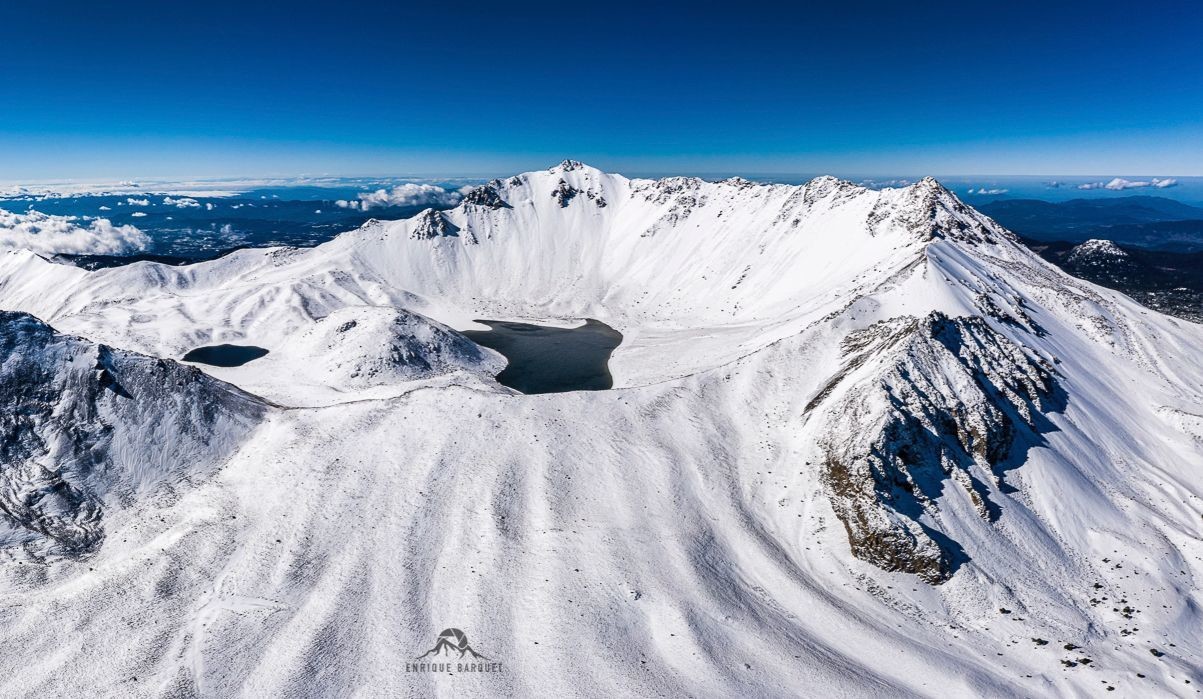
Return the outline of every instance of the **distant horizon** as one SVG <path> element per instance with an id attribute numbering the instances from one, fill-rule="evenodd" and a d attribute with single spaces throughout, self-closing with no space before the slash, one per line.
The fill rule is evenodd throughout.
<path id="1" fill-rule="evenodd" d="M 19 182 L 0 182 L 0 203 L 24 198 L 101 196 L 105 194 L 150 193 L 158 192 L 207 197 L 236 196 L 247 192 L 284 191 L 299 189 L 330 190 L 332 199 L 363 191 L 384 189 L 405 183 L 418 183 L 451 189 L 526 172 L 545 170 L 551 165 L 533 169 L 471 174 L 428 173 L 340 175 L 322 174 L 204 177 L 175 177 L 69 178 Z M 958 195 L 975 203 L 987 199 L 1001 198 L 1061 201 L 1083 198 L 1114 198 L 1128 196 L 1155 196 L 1193 204 L 1203 204 L 1203 177 L 1191 176 L 1111 174 L 1101 175 L 961 175 L 937 174 L 932 176 Z M 652 178 L 688 176 L 711 180 L 739 177 L 758 182 L 797 185 L 821 176 L 832 176 L 874 189 L 904 186 L 914 183 L 926 175 L 892 173 L 872 175 L 857 173 L 763 173 L 745 171 L 707 172 L 626 172 L 600 168 L 605 171 L 633 178 Z M 322 195 L 318 193 L 307 198 L 321 199 Z"/>
<path id="2" fill-rule="evenodd" d="M 560 159 L 543 166 L 504 170 L 454 171 L 445 170 L 407 171 L 282 172 L 251 172 L 236 174 L 186 174 L 164 175 L 158 174 L 86 175 L 31 178 L 0 178 L 0 186 L 35 186 L 55 184 L 103 184 L 214 183 L 268 180 L 299 182 L 303 181 L 377 179 L 448 180 L 464 179 L 485 180 L 550 169 L 565 159 Z M 977 178 L 1094 180 L 1125 179 L 1203 179 L 1203 174 L 1198 175 L 1169 172 L 1104 172 L 1077 174 L 1061 172 L 1035 173 L 950 172 L 922 171 L 758 170 L 741 169 L 701 170 L 641 170 L 597 166 L 593 161 L 570 158 L 602 171 L 631 178 L 697 177 L 702 179 L 735 177 L 796 178 L 810 179 L 827 176 L 848 180 L 867 179 Z"/>

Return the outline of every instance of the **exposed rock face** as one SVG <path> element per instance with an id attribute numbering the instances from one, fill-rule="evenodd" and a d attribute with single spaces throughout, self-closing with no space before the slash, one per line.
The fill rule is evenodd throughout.
<path id="1" fill-rule="evenodd" d="M 442 237 L 458 236 L 460 229 L 453 224 L 440 212 L 433 209 L 426 209 L 417 216 L 415 226 L 411 229 L 410 236 L 415 239 L 427 240 Z"/>
<path id="2" fill-rule="evenodd" d="M 832 427 L 825 432 L 823 477 L 835 511 L 846 529 L 853 554 L 886 570 L 912 573 L 933 584 L 946 580 L 963 557 L 958 544 L 938 529 L 938 498 L 950 480 L 960 484 L 983 519 L 996 517 L 997 505 L 990 500 L 991 491 L 1006 488 L 1001 478 L 1020 430 L 1040 431 L 1039 412 L 1054 408 L 1056 385 L 1051 367 L 1031 356 L 978 317 L 951 318 L 936 311 L 924 318 L 898 317 L 851 334 L 843 343 L 847 362 L 806 409 L 822 409 Z"/>
<path id="3" fill-rule="evenodd" d="M 501 184 L 496 180 L 471 190 L 464 196 L 463 203 L 470 205 L 493 209 L 511 208 L 509 204 L 504 201 L 500 195 L 498 188 Z"/>
<path id="4" fill-rule="evenodd" d="M 670 199 L 683 195 L 688 195 L 698 192 L 704 183 L 701 179 L 693 177 L 685 177 L 680 176 L 639 182 L 633 184 L 633 192 L 639 194 L 648 201 L 658 204 L 667 203 Z"/>
<path id="5" fill-rule="evenodd" d="M 660 231 L 674 228 L 682 221 L 690 216 L 696 208 L 704 207 L 708 199 L 703 195 L 695 197 L 691 194 L 683 193 L 678 195 L 669 210 L 664 214 L 640 236 L 649 237 L 656 235 Z"/>
<path id="6" fill-rule="evenodd" d="M 22 313 L 0 312 L 0 550 L 21 551 L 37 560 L 52 555 L 78 556 L 93 550 L 103 539 L 102 515 L 107 497 L 126 499 L 185 478 L 203 476 L 217 464 L 266 411 L 266 404 L 193 368 L 170 361 L 133 354 L 59 334 L 36 318 Z"/>
<path id="7" fill-rule="evenodd" d="M 566 181 L 561 179 L 556 188 L 552 191 L 552 196 L 557 202 L 561 208 L 566 207 L 581 191 L 569 185 Z"/>
<path id="8" fill-rule="evenodd" d="M 604 197 L 591 189 L 583 190 L 574 187 L 561 178 L 556 188 L 552 191 L 552 196 L 557 202 L 561 208 L 567 207 L 570 202 L 579 195 L 583 195 L 588 199 L 592 201 L 600 208 L 604 208 L 608 205 Z"/>
<path id="9" fill-rule="evenodd" d="M 550 170 L 553 172 L 568 172 L 585 169 L 589 167 L 580 161 L 570 159 L 566 159 Z"/>

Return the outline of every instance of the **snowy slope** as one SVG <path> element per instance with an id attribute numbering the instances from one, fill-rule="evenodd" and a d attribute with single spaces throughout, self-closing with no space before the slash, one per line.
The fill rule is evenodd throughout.
<path id="1" fill-rule="evenodd" d="M 99 547 L 82 559 L 55 559 L 40 582 L 4 570 L 5 694 L 104 692 L 127 695 L 395 695 L 992 696 L 1195 694 L 1203 681 L 1199 580 L 1203 566 L 1203 330 L 1056 271 L 931 179 L 904 189 L 872 191 L 825 177 L 799 187 L 695 179 L 631 180 L 568 161 L 554 168 L 489 183 L 451 210 L 367 225 L 311 250 L 243 250 L 216 261 L 178 268 L 146 263 L 88 272 L 18 251 L 0 256 L 0 307 L 26 312 L 93 341 L 168 358 L 216 341 L 256 344 L 272 352 L 244 367 L 204 371 L 289 408 L 274 410 L 216 473 L 152 509 L 129 503 Z M 624 333 L 611 365 L 617 391 L 520 396 L 488 380 L 501 360 L 457 335 L 477 318 L 567 321 L 596 316 Z M 475 650 L 505 665 L 501 673 L 440 675 L 404 671 L 448 627 L 465 629 Z M 73 635 L 44 634 L 48 614 Z"/>

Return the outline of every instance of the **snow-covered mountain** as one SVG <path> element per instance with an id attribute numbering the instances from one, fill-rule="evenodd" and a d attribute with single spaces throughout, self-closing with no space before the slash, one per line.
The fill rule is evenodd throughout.
<path id="1" fill-rule="evenodd" d="M 1151 312 L 1119 294 L 1066 276 L 932 180 L 876 192 L 828 177 L 797 186 L 692 179 L 634 180 L 568 161 L 477 188 L 452 210 L 362 226 L 314 249 L 244 249 L 212 262 L 176 268 L 145 262 L 89 272 L 21 251 L 0 255 L 0 308 L 28 313 L 89 341 L 165 359 L 218 342 L 253 344 L 271 351 L 248 365 L 204 371 L 272 404 L 253 433 L 197 457 L 199 477 L 170 500 L 122 502 L 104 539 L 81 557 L 46 559 L 40 580 L 5 571 L 5 693 L 66 692 L 98 687 L 115 694 L 616 695 L 979 695 L 1194 694 L 1203 681 L 1203 621 L 1198 590 L 1203 561 L 1203 328 Z M 490 380 L 504 360 L 459 335 L 479 318 L 567 323 L 597 317 L 624 334 L 610 364 L 616 390 L 521 396 Z M 505 664 L 502 672 L 448 676 L 404 671 L 446 629 L 463 629 L 477 653 Z M 72 637 L 44 633 L 48 614 Z M 121 428 L 136 433 L 141 419 L 120 417 Z M 6 473 L 25 462 L 5 454 Z"/>
<path id="2" fill-rule="evenodd" d="M 129 506 L 144 497 L 162 498 L 186 484 L 210 475 L 250 432 L 269 409 L 261 400 L 174 361 L 141 356 L 61 334 L 27 314 L 0 311 L 0 383 L 6 400 L 0 416 L 2 466 L 0 477 L 0 551 L 7 561 L 44 563 L 57 555 L 78 558 L 91 554 L 104 540 L 104 510 L 110 506 Z"/>

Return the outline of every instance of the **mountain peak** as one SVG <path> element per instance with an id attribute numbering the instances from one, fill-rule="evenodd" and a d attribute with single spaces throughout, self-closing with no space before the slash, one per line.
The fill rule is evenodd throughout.
<path id="1" fill-rule="evenodd" d="M 1070 254 L 1097 254 L 1108 255 L 1118 257 L 1127 257 L 1128 253 L 1121 248 L 1112 241 L 1105 239 L 1090 239 L 1074 247 Z"/>
<path id="2" fill-rule="evenodd" d="M 921 191 L 928 191 L 936 193 L 944 193 L 951 194 L 951 191 L 945 187 L 934 177 L 929 175 L 924 177 L 918 182 L 911 187 Z"/>
<path id="3" fill-rule="evenodd" d="M 413 218 L 414 223 L 410 231 L 410 238 L 425 240 L 458 235 L 460 229 L 448 220 L 442 212 L 428 207 Z"/>
<path id="4" fill-rule="evenodd" d="M 566 159 L 549 169 L 549 172 L 558 173 L 569 172 L 579 170 L 598 170 L 578 160 Z"/>

